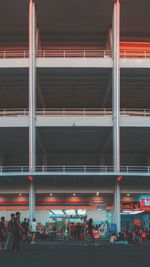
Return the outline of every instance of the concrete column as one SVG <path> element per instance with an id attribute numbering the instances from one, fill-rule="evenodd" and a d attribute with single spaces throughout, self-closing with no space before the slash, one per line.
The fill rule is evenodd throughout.
<path id="1" fill-rule="evenodd" d="M 31 173 L 35 171 L 36 161 L 36 24 L 35 5 L 35 1 L 33 0 L 29 0 L 29 170 Z M 35 182 L 33 178 L 29 180 L 29 215 L 30 221 L 32 221 L 34 217 L 35 213 Z"/>
<path id="2" fill-rule="evenodd" d="M 120 0 L 116 0 L 114 1 L 113 20 L 113 28 L 112 26 L 113 32 L 113 64 L 112 83 L 112 88 L 113 92 L 112 93 L 113 99 L 112 103 L 113 113 L 113 159 L 114 171 L 120 171 L 120 127 L 119 123 L 120 115 Z M 120 185 L 116 178 L 115 184 L 114 197 L 114 222 L 116 223 L 117 227 L 117 232 L 120 232 L 121 225 L 120 224 Z"/>

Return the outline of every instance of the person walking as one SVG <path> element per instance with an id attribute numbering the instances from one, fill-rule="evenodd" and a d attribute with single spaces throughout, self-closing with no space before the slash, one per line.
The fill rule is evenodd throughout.
<path id="1" fill-rule="evenodd" d="M 7 234 L 7 230 L 5 224 L 5 217 L 1 217 L 0 226 L 0 251 L 4 250 L 3 249 L 3 247 Z"/>
<path id="2" fill-rule="evenodd" d="M 32 234 L 32 240 L 31 244 L 34 244 L 35 243 L 37 228 L 37 223 L 35 218 L 34 218 L 30 226 L 30 230 Z"/>
<path id="3" fill-rule="evenodd" d="M 15 223 L 15 215 L 13 212 L 11 215 L 11 218 L 9 222 L 8 223 L 8 231 L 6 239 L 4 246 L 4 250 L 7 251 L 7 250 L 11 250 L 13 242 L 14 237 Z"/>
<path id="4" fill-rule="evenodd" d="M 20 212 L 16 212 L 14 220 L 14 230 L 13 234 L 14 236 L 13 240 L 12 251 L 19 251 L 20 249 L 20 245 L 22 234 L 23 232 L 24 234 L 24 230 L 20 222 Z"/>

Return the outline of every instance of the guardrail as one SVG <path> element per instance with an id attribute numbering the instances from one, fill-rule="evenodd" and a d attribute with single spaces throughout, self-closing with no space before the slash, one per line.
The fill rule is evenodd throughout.
<path id="1" fill-rule="evenodd" d="M 0 51 L 0 58 L 5 58 L 3 59 L 8 58 L 29 58 L 29 50 L 19 50 L 11 51 L 7 50 L 9 51 L 5 50 L 7 51 Z"/>
<path id="2" fill-rule="evenodd" d="M 40 58 L 47 58 L 51 57 L 56 58 L 98 58 L 112 57 L 112 51 L 110 50 L 62 50 L 56 49 L 58 50 L 38 50 L 37 53 L 37 57 Z M 150 50 L 120 50 L 120 58 L 150 58 Z M 7 50 L 5 51 L 0 51 L 0 58 L 29 58 L 29 50 L 21 50 L 11 51 Z"/>
<path id="3" fill-rule="evenodd" d="M 82 58 L 101 57 L 99 58 L 108 57 L 112 57 L 112 51 L 110 50 L 62 50 L 56 49 L 58 50 L 38 50 L 36 54 L 39 59 L 39 57 L 41 58 L 58 57 L 65 58 L 76 57 Z M 11 51 L 8 50 L 4 51 L 0 51 L 0 58 L 28 58 L 29 56 L 29 50 L 21 50 Z"/>
<path id="4" fill-rule="evenodd" d="M 47 58 L 49 57 L 53 57 L 70 58 L 70 57 L 72 58 L 76 57 L 83 58 L 87 58 L 98 57 L 102 58 L 107 57 L 112 57 L 112 51 L 110 50 L 38 50 L 37 53 L 37 57 Z"/>
<path id="5" fill-rule="evenodd" d="M 44 172 L 63 173 L 70 173 L 74 172 L 87 173 L 96 173 L 100 172 L 105 173 L 110 173 L 114 172 L 114 167 L 112 166 L 107 166 L 87 165 L 78 165 L 80 166 L 74 165 L 67 165 L 59 166 L 61 165 L 50 166 L 46 166 L 42 165 L 44 166 L 36 166 L 35 168 L 35 172 L 39 172 L 46 173 Z M 150 166 L 121 166 L 120 168 L 120 172 L 127 173 L 135 172 L 146 173 L 150 173 Z M 0 173 L 10 172 L 19 172 L 23 173 L 26 172 L 30 172 L 29 167 L 30 166 L 0 166 Z"/>
<path id="6" fill-rule="evenodd" d="M 142 50 L 144 51 L 140 50 L 120 50 L 120 58 L 150 58 L 150 50 Z"/>
<path id="7" fill-rule="evenodd" d="M 40 108 L 36 110 L 36 115 L 39 116 L 105 116 L 112 115 L 112 109 L 110 108 Z M 150 109 L 131 109 L 125 108 L 120 110 L 120 115 L 123 116 L 142 116 L 147 117 L 145 116 L 150 116 Z M 3 116 L 28 116 L 29 112 L 29 111 L 27 108 L 23 109 L 18 109 L 0 109 L 0 117 Z"/>

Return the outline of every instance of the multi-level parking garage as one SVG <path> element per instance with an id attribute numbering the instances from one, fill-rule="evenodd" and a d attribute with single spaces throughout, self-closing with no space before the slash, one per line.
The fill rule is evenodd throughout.
<path id="1" fill-rule="evenodd" d="M 14 0 L 12 5 L 9 0 L 1 1 L 0 18 L 0 160 L 0 190 L 1 194 L 0 207 L 4 214 L 8 210 L 17 209 L 29 211 L 31 220 L 35 215 L 40 218 L 45 215 L 48 220 L 48 209 L 80 208 L 92 210 L 99 208 L 114 215 L 112 219 L 120 230 L 120 212 L 126 209 L 131 212 L 149 211 L 150 144 L 149 140 L 150 130 L 150 107 L 149 103 L 150 93 L 150 57 L 149 12 L 150 4 L 148 0 L 124 0 L 120 1 L 106 0 L 82 1 Z M 106 214 L 103 214 L 102 220 L 107 220 Z"/>

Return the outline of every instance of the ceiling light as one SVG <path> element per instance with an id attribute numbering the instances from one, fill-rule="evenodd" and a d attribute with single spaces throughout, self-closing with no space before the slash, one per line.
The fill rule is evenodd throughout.
<path id="1" fill-rule="evenodd" d="M 53 196 L 53 194 L 51 193 L 48 195 Z"/>
<path id="2" fill-rule="evenodd" d="M 73 195 L 74 196 L 76 196 L 75 192 Z"/>

